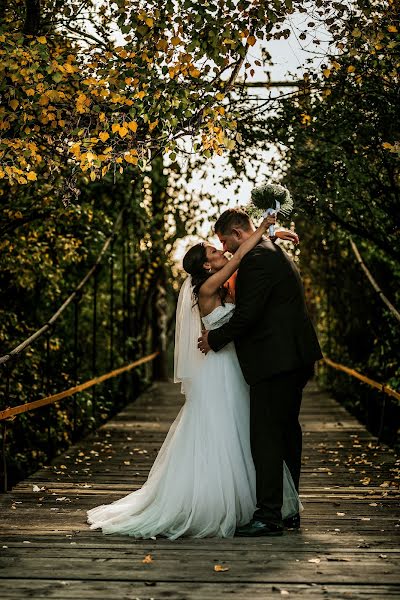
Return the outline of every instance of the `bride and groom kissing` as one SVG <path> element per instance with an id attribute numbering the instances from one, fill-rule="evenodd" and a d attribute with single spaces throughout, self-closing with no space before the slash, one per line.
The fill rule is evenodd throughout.
<path id="1" fill-rule="evenodd" d="M 214 228 L 224 249 L 220 250 L 204 241 L 189 249 L 183 260 L 183 266 L 188 275 L 179 293 L 176 317 L 174 380 L 180 383 L 185 402 L 170 429 L 144 485 L 139 489 L 110 504 L 89 509 L 87 517 L 91 529 L 102 529 L 104 534 L 118 533 L 140 538 L 161 536 L 173 539 L 183 536 L 197 537 L 268 536 L 282 535 L 285 527 L 299 528 L 302 506 L 298 495 L 301 464 L 302 438 L 299 415 L 303 389 L 313 372 L 314 363 L 323 356 L 307 310 L 299 271 L 291 258 L 266 232 L 276 217 L 268 216 L 256 230 L 249 216 L 242 209 L 228 209 L 219 217 Z M 276 233 L 278 238 L 299 242 L 295 233 L 283 230 Z M 233 254 L 229 261 L 226 252 Z"/>

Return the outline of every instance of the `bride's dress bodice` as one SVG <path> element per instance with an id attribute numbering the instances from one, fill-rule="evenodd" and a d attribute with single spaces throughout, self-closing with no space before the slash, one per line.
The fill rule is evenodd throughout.
<path id="1" fill-rule="evenodd" d="M 216 307 L 212 312 L 202 318 L 202 321 L 207 330 L 211 330 L 216 329 L 228 322 L 232 316 L 233 312 L 235 308 L 235 304 L 231 303 L 225 303 L 225 305 L 221 305 Z"/>

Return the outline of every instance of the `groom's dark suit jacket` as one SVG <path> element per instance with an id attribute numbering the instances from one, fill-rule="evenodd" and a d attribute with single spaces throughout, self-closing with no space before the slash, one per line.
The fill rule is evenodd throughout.
<path id="1" fill-rule="evenodd" d="M 311 365 L 322 357 L 317 337 L 306 308 L 303 287 L 299 272 L 293 260 L 277 245 L 268 240 L 263 240 L 241 260 L 236 282 L 236 308 L 230 321 L 221 327 L 209 332 L 208 340 L 211 348 L 216 352 L 233 340 L 244 376 L 248 384 L 253 385 L 276 374 Z"/>

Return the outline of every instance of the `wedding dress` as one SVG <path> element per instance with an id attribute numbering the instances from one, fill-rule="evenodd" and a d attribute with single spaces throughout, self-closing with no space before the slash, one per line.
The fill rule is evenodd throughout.
<path id="1" fill-rule="evenodd" d="M 232 341 L 217 353 L 210 351 L 199 364 L 190 386 L 186 391 L 186 400 L 170 429 L 143 487 L 110 504 L 96 507 L 87 512 L 90 529 L 101 528 L 104 534 L 124 534 L 140 538 L 148 538 L 160 535 L 173 539 L 183 536 L 198 537 L 214 536 L 219 537 L 232 537 L 237 526 L 245 525 L 250 521 L 256 508 L 256 488 L 255 471 L 251 454 L 249 428 L 249 388 L 243 377 Z M 302 508 L 289 471 L 284 463 L 284 499 L 282 514 L 284 518 L 298 512 Z M 234 304 L 227 303 L 216 308 L 201 320 L 207 330 L 214 329 L 226 323 L 233 314 Z"/>

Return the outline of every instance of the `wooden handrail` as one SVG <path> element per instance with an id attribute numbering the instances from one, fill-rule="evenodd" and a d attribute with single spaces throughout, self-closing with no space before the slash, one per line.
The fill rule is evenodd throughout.
<path id="1" fill-rule="evenodd" d="M 160 352 L 155 352 L 147 356 L 137 360 L 129 364 L 87 381 L 83 383 L 58 393 L 37 400 L 0 411 L 0 421 L 9 418 L 15 417 L 15 415 L 33 410 L 49 404 L 52 404 L 64 398 L 69 397 L 78 392 L 82 391 L 129 370 L 153 360 Z"/>
<path id="2" fill-rule="evenodd" d="M 400 393 L 396 391 L 388 385 L 377 382 L 368 377 L 365 376 L 355 370 L 333 361 L 327 357 L 324 357 L 323 360 L 326 364 L 336 369 L 344 372 L 351 376 L 352 376 L 369 385 L 390 396 L 400 400 Z"/>

